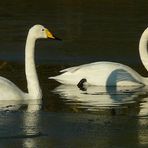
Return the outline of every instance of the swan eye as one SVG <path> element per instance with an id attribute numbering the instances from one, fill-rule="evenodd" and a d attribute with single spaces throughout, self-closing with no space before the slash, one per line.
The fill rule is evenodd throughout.
<path id="1" fill-rule="evenodd" d="M 43 32 L 45 29 L 42 29 Z"/>

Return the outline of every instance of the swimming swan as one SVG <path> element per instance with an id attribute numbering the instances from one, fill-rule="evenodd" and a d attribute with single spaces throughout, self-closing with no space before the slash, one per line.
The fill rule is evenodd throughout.
<path id="1" fill-rule="evenodd" d="M 129 67 L 125 65 L 119 63 L 111 62 L 106 62 L 102 61 L 104 62 L 98 62 L 82 65 L 69 68 L 59 71 L 63 73 L 62 74 L 54 77 L 50 77 L 49 79 L 53 79 L 63 84 L 68 84 L 82 86 L 85 84 L 89 85 L 108 86 L 139 86 L 148 85 L 148 78 L 145 78 Z M 148 71 L 148 53 L 147 49 L 148 33 L 148 27 L 143 33 L 140 40 L 139 47 L 140 56 L 144 66 Z"/>
<path id="2" fill-rule="evenodd" d="M 17 100 L 34 99 L 40 99 L 42 98 L 42 94 L 41 89 L 39 83 L 38 77 L 36 71 L 35 65 L 34 56 L 35 43 L 37 39 L 42 38 L 47 38 L 56 39 L 48 30 L 41 25 L 34 25 L 29 31 L 27 38 L 25 50 L 25 70 L 27 82 L 28 89 L 28 93 L 25 93 L 19 89 L 16 85 L 7 79 L 2 77 L 0 77 L 0 100 Z"/>

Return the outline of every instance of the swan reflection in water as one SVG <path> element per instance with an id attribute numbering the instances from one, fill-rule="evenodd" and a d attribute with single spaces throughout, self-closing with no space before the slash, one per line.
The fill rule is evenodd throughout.
<path id="1" fill-rule="evenodd" d="M 1 130 L 2 128 L 2 132 L 0 135 L 0 139 L 15 139 L 17 138 L 22 140 L 20 140 L 22 147 L 36 147 L 37 143 L 38 143 L 35 137 L 37 137 L 41 136 L 41 132 L 39 127 L 40 123 L 40 111 L 42 104 L 41 100 L 34 100 L 16 101 L 8 101 L 8 100 L 0 103 L 1 125 L 0 126 Z M 10 146 L 11 144 L 11 140 L 9 144 Z"/>
<path id="2" fill-rule="evenodd" d="M 148 93 L 146 92 L 147 88 L 143 87 L 142 88 L 132 87 L 108 87 L 90 86 L 86 88 L 82 89 L 81 89 L 76 86 L 70 85 L 61 85 L 59 86 L 53 90 L 53 93 L 58 94 L 59 94 L 62 99 L 64 99 L 64 102 L 70 106 L 73 107 L 79 111 L 91 111 L 89 112 L 98 111 L 96 112 L 102 111 L 106 111 L 102 113 L 104 113 L 107 111 L 112 111 L 109 113 L 118 114 L 123 114 L 127 113 L 127 114 L 131 113 L 144 115 L 148 115 L 148 104 L 148 98 L 147 101 L 141 101 L 148 97 Z"/>
<path id="3" fill-rule="evenodd" d="M 26 134 L 26 137 L 31 137 L 29 138 L 25 138 L 23 142 L 23 146 L 26 147 L 36 147 L 37 143 L 38 143 L 36 139 L 33 137 L 38 137 L 42 134 L 39 127 L 40 127 L 40 114 L 39 112 L 41 108 L 41 100 L 33 100 L 31 104 L 31 101 L 27 108 L 27 112 L 25 114 L 24 112 L 23 120 L 23 124 L 24 129 L 23 131 L 25 136 Z M 31 113 L 33 114 L 30 114 Z"/>

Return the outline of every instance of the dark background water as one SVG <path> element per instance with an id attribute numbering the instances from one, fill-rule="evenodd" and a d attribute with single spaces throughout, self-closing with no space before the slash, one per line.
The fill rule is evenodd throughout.
<path id="1" fill-rule="evenodd" d="M 24 47 L 27 33 L 29 28 L 35 24 L 43 24 L 56 35 L 63 39 L 63 42 L 47 41 L 43 43 L 39 42 L 37 46 L 37 61 L 49 64 L 52 63 L 86 63 L 95 61 L 106 60 L 121 62 L 135 68 L 135 65 L 139 65 L 139 71 L 141 71 L 142 67 L 139 57 L 138 46 L 139 40 L 142 33 L 147 28 L 148 20 L 147 11 L 148 3 L 144 1 L 127 0 L 121 1 L 105 0 L 94 0 L 90 1 L 86 0 L 61 0 L 49 1 L 45 0 L 41 1 L 26 0 L 18 1 L 20 0 L 8 1 L 0 1 L 0 30 L 1 34 L 0 39 L 0 59 L 20 62 L 24 62 Z"/>
<path id="2" fill-rule="evenodd" d="M 69 66 L 98 61 L 113 61 L 122 63 L 128 65 L 143 75 L 147 75 L 147 71 L 144 68 L 140 60 L 138 48 L 139 40 L 142 33 L 148 25 L 148 12 L 147 14 L 148 5 L 148 1 L 128 0 L 121 1 L 111 0 L 53 0 L 55 1 L 47 0 L 38 1 L 36 0 L 6 0 L 0 2 L 0 74 L 9 79 L 19 86 L 22 90 L 26 91 L 26 80 L 24 72 L 24 50 L 27 33 L 29 28 L 36 24 L 42 24 L 57 36 L 63 41 L 38 40 L 36 47 L 36 55 L 37 69 L 43 92 L 43 103 L 36 107 L 36 103 L 22 103 L 14 102 L 6 102 L 7 106 L 0 108 L 0 143 L 0 147 L 13 147 L 12 144 L 15 144 L 14 147 L 89 147 L 148 147 L 148 104 L 148 100 L 147 89 L 143 89 L 137 90 L 131 93 L 126 92 L 117 94 L 113 91 L 108 94 L 92 94 L 87 95 L 75 87 L 73 88 L 57 87 L 59 84 L 53 81 L 47 80 L 48 76 L 57 75 L 61 69 Z M 14 112 L 8 108 L 13 108 Z M 5 104 L 1 101 L 0 105 Z"/>

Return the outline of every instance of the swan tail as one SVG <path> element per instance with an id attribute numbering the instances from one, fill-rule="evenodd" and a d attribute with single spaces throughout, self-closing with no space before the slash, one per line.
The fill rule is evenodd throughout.
<path id="1" fill-rule="evenodd" d="M 65 74 L 58 75 L 53 77 L 49 77 L 48 79 L 52 79 L 55 80 L 60 83 L 65 84 L 73 85 L 77 85 L 80 80 L 78 79 L 80 78 L 75 77 L 75 76 L 64 73 Z"/>
<path id="2" fill-rule="evenodd" d="M 54 77 L 48 77 L 48 79 L 54 79 Z"/>
<path id="3" fill-rule="evenodd" d="M 56 77 L 48 77 L 48 79 L 58 80 L 58 76 L 54 76 Z"/>
<path id="4" fill-rule="evenodd" d="M 53 77 L 48 77 L 48 79 L 52 79 L 55 80 L 60 83 L 64 83 L 64 80 L 61 80 L 63 79 L 59 76 L 55 76 Z"/>

